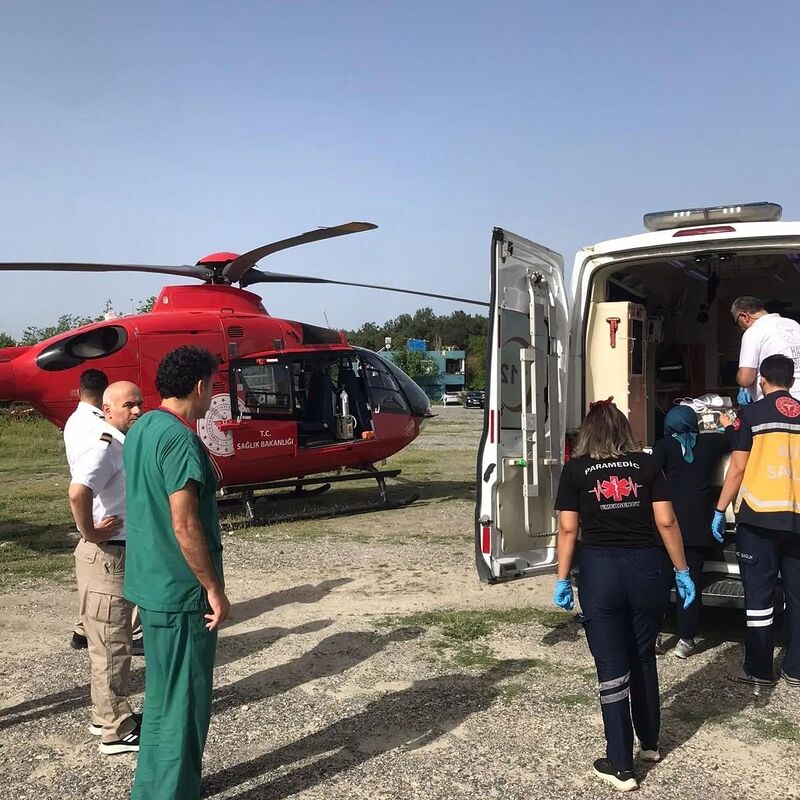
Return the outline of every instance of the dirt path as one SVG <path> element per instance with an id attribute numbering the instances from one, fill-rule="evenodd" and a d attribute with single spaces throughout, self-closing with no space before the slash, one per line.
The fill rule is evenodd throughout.
<path id="1" fill-rule="evenodd" d="M 214 718 L 207 748 L 206 773 L 209 796 L 222 798 L 341 797 L 397 798 L 548 797 L 592 798 L 605 795 L 590 776 L 590 761 L 600 753 L 602 736 L 591 665 L 580 628 L 572 623 L 555 629 L 534 621 L 523 624 L 502 623 L 490 635 L 463 639 L 449 637 L 433 616 L 422 625 L 387 616 L 439 609 L 483 610 L 546 607 L 551 583 L 545 578 L 507 587 L 482 587 L 473 576 L 469 543 L 405 544 L 242 542 L 230 539 L 226 549 L 235 616 L 221 637 Z M 11 798 L 126 798 L 135 762 L 134 756 L 102 757 L 88 732 L 87 656 L 66 648 L 67 619 L 76 599 L 73 591 L 52 587 L 0 597 L 3 648 L 0 720 L 0 769 L 5 779 L 0 795 Z M 642 797 L 797 798 L 799 742 L 790 740 L 800 719 L 798 695 L 781 684 L 770 698 L 758 698 L 726 681 L 723 672 L 735 661 L 737 645 L 721 642 L 686 663 L 667 656 L 661 663 L 664 703 L 664 762 L 649 771 L 642 785 Z M 137 694 L 142 688 L 142 661 L 136 660 L 133 684 Z"/>

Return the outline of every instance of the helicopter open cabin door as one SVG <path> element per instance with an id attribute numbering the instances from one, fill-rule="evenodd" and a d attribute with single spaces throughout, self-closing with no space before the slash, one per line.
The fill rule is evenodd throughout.
<path id="1" fill-rule="evenodd" d="M 492 291 L 484 427 L 478 457 L 476 516 L 476 563 L 481 580 L 494 583 L 554 571 L 556 563 L 555 544 L 557 525 L 553 506 L 564 455 L 569 310 L 563 281 L 563 260 L 556 252 L 500 229 L 494 230 L 492 256 Z"/>

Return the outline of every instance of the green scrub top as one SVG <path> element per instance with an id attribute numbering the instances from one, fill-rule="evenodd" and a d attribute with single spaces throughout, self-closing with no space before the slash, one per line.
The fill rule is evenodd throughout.
<path id="1" fill-rule="evenodd" d="M 221 581 L 223 581 L 222 550 L 216 496 L 217 479 L 212 462 L 196 433 L 179 416 L 159 408 L 144 415 L 131 427 L 122 452 L 126 476 L 126 518 L 127 540 L 124 591 L 125 598 L 147 610 L 166 612 L 182 612 L 206 610 L 208 606 L 204 590 L 184 558 L 173 529 L 168 497 L 193 481 L 197 487 L 199 516 L 205 535 L 212 562 Z"/>

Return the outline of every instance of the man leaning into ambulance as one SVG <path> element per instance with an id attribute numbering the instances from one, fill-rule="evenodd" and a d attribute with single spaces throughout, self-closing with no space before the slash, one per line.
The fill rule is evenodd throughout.
<path id="1" fill-rule="evenodd" d="M 777 682 L 773 670 L 775 596 L 777 577 L 780 572 L 786 604 L 788 643 L 780 674 L 791 687 L 800 687 L 800 479 L 800 403 L 789 391 L 794 381 L 794 360 L 783 355 L 772 355 L 761 361 L 759 383 L 764 399 L 742 408 L 734 426 L 731 460 L 712 523 L 712 531 L 719 540 L 725 527 L 725 511 L 734 498 L 737 524 L 736 549 L 745 595 L 746 619 L 745 658 L 743 667 L 733 675 L 736 680 L 755 685 L 772 685 Z"/>

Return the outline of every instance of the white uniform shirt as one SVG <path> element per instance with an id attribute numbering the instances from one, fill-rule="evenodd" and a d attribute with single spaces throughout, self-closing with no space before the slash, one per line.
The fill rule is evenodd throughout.
<path id="1" fill-rule="evenodd" d="M 742 338 L 739 361 L 739 367 L 753 368 L 757 371 L 755 386 L 750 389 L 755 401 L 764 397 L 758 384 L 758 370 L 761 363 L 767 357 L 779 354 L 787 356 L 793 360 L 795 382 L 790 391 L 795 398 L 800 399 L 800 324 L 773 312 L 758 318 L 744 333 Z"/>
<path id="2" fill-rule="evenodd" d="M 106 422 L 98 420 L 98 424 L 91 427 L 85 434 L 86 439 L 83 448 L 77 451 L 71 464 L 71 482 L 89 487 L 93 494 L 93 520 L 96 525 L 108 516 L 117 516 L 124 520 L 125 514 L 125 477 L 122 454 L 125 435 Z M 110 541 L 126 540 L 124 521 L 122 527 L 113 534 Z"/>
<path id="3" fill-rule="evenodd" d="M 94 442 L 93 431 L 104 424 L 105 420 L 102 411 L 90 403 L 81 401 L 66 423 L 63 432 L 67 460 L 71 474 L 74 465 L 79 457 Z"/>

